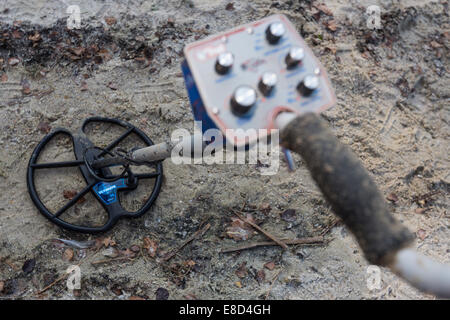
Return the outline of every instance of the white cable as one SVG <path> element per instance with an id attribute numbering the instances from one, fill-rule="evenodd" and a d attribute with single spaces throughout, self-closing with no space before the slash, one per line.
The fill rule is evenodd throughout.
<path id="1" fill-rule="evenodd" d="M 394 263 L 391 266 L 392 270 L 398 275 L 406 280 L 418 289 L 435 295 L 441 298 L 450 298 L 450 266 L 436 262 L 429 258 L 419 253 L 415 249 L 407 248 L 398 251 L 395 257 Z"/>
<path id="2" fill-rule="evenodd" d="M 279 129 L 279 130 L 283 130 L 286 125 L 287 127 L 287 124 L 298 116 L 298 115 L 292 112 L 280 112 L 276 117 L 274 121 L 275 127 Z"/>

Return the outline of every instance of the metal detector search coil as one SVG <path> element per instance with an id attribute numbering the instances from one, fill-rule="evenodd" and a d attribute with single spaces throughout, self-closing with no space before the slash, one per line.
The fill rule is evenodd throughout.
<path id="1" fill-rule="evenodd" d="M 74 133 L 62 128 L 54 130 L 42 139 L 33 152 L 28 165 L 27 174 L 27 185 L 32 200 L 38 209 L 47 219 L 61 227 L 69 230 L 86 233 L 93 233 L 104 232 L 112 228 L 121 217 L 138 217 L 145 213 L 151 206 L 159 194 L 162 182 L 162 163 L 154 163 L 155 171 L 148 173 L 133 173 L 130 168 L 126 166 L 122 174 L 115 176 L 107 165 L 100 168 L 93 168 L 95 163 L 111 160 L 106 157 L 122 141 L 132 133 L 143 143 L 147 146 L 154 145 L 151 139 L 140 130 L 129 123 L 116 119 L 93 117 L 85 120 L 78 132 Z M 35 171 L 42 169 L 56 169 L 65 167 L 78 167 L 86 183 L 85 187 L 56 212 L 51 212 L 42 201 L 36 188 L 35 181 Z M 108 214 L 107 222 L 102 226 L 92 226 L 73 224 L 65 220 L 63 214 L 90 191 Z M 64 135 L 70 137 L 74 152 L 74 160 L 70 161 L 44 163 L 39 160 L 41 153 L 50 142 L 58 135 Z M 104 148 L 96 147 L 86 134 L 86 126 L 91 123 L 105 123 L 115 125 L 124 128 L 125 132 Z M 153 189 L 150 195 L 143 203 L 140 209 L 134 212 L 129 212 L 122 207 L 120 200 L 120 192 L 135 190 L 142 179 L 154 179 Z M 127 163 L 122 157 L 111 158 L 120 161 L 116 164 Z M 96 214 L 94 209 L 92 214 Z"/>

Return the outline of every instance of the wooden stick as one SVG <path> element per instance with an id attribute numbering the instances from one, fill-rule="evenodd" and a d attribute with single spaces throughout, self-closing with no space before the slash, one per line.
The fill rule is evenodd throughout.
<path id="1" fill-rule="evenodd" d="M 259 226 L 243 217 L 237 212 L 233 210 L 232 209 L 233 212 L 239 219 L 248 224 L 260 232 L 273 241 L 277 244 L 281 246 L 283 249 L 287 249 L 287 245 L 285 243 L 266 231 L 259 227 Z"/>
<path id="2" fill-rule="evenodd" d="M 322 231 L 320 235 L 323 236 L 325 235 L 333 229 L 336 225 L 340 223 L 342 221 L 338 218 L 336 218 L 333 222 Z"/>
<path id="3" fill-rule="evenodd" d="M 106 259 L 92 262 L 91 264 L 94 265 L 110 262 L 110 261 L 125 260 L 133 261 L 134 259 L 131 257 L 115 257 L 117 258 Z"/>
<path id="4" fill-rule="evenodd" d="M 222 248 L 221 253 L 226 253 L 244 250 L 253 248 L 261 246 L 270 246 L 279 245 L 276 243 L 271 241 L 267 241 L 265 242 L 256 242 L 248 244 L 233 248 L 223 249 Z M 283 243 L 291 245 L 320 243 L 324 241 L 324 240 L 323 236 L 317 236 L 315 237 L 304 238 L 296 239 L 286 239 L 280 240 L 284 242 Z"/>
<path id="5" fill-rule="evenodd" d="M 161 260 L 165 262 L 170 260 L 171 259 L 181 250 L 188 244 L 194 240 L 199 236 L 204 234 L 211 226 L 209 223 L 202 228 L 198 230 L 189 238 L 181 245 L 175 249 L 165 255 Z"/>
<path id="6" fill-rule="evenodd" d="M 272 282 L 265 296 L 265 299 L 266 301 L 274 285 L 280 274 L 282 270 L 281 268 L 274 277 Z"/>
<path id="7" fill-rule="evenodd" d="M 41 294 L 46 291 L 50 288 L 52 287 L 59 282 L 64 279 L 68 276 L 68 273 L 67 273 L 62 276 L 58 278 L 50 284 L 45 287 L 37 292 L 36 295 L 37 295 Z"/>

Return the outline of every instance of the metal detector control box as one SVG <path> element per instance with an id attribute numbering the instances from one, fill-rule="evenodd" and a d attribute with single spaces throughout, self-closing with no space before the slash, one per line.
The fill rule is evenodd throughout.
<path id="1" fill-rule="evenodd" d="M 239 129 L 256 129 L 257 134 L 244 139 L 234 136 L 231 142 L 236 146 L 253 142 L 264 134 L 257 129 L 273 129 L 274 119 L 279 112 L 290 111 L 299 114 L 307 112 L 321 112 L 335 104 L 335 96 L 325 70 L 293 25 L 284 15 L 273 15 L 258 21 L 250 23 L 187 45 L 184 50 L 185 60 L 182 65 L 184 77 L 195 119 L 202 122 L 204 131 L 210 128 L 219 128 L 229 140 L 227 133 Z"/>

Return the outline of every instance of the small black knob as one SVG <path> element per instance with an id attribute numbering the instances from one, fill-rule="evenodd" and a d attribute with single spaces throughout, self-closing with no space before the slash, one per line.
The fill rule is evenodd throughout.
<path id="1" fill-rule="evenodd" d="M 292 69 L 298 66 L 301 61 L 303 60 L 304 56 L 304 51 L 302 48 L 298 47 L 295 47 L 291 48 L 286 56 L 285 61 L 287 68 L 288 69 Z"/>
<path id="2" fill-rule="evenodd" d="M 232 112 L 238 116 L 242 116 L 248 112 L 255 104 L 257 99 L 257 95 L 255 90 L 251 87 L 246 85 L 242 85 L 237 88 L 234 92 L 230 102 Z"/>
<path id="3" fill-rule="evenodd" d="M 260 79 L 259 84 L 258 82 L 258 87 L 262 94 L 267 97 L 271 94 L 276 85 L 277 81 L 277 75 L 273 72 L 264 72 Z"/>
<path id="4" fill-rule="evenodd" d="M 232 53 L 228 52 L 224 52 L 218 55 L 216 62 L 215 67 L 216 72 L 219 74 L 224 75 L 228 73 L 231 69 L 233 65 L 234 61 L 234 57 Z"/>
<path id="5" fill-rule="evenodd" d="M 310 74 L 309 74 L 304 77 L 302 81 L 298 84 L 297 89 L 303 96 L 310 96 L 319 86 L 319 79 L 316 75 Z"/>
<path id="6" fill-rule="evenodd" d="M 269 25 L 266 30 L 266 38 L 269 43 L 273 45 L 278 43 L 279 41 L 285 33 L 285 28 L 283 24 L 279 22 L 274 22 Z"/>

